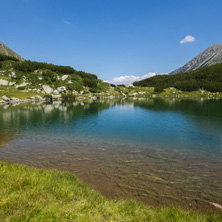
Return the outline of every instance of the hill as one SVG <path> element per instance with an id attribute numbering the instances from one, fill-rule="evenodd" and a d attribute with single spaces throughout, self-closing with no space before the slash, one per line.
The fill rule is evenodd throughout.
<path id="1" fill-rule="evenodd" d="M 4 43 L 0 42 L 0 54 L 3 55 L 10 57 L 16 58 L 18 61 L 24 61 L 24 59 L 19 55 L 5 45 Z"/>
<path id="2" fill-rule="evenodd" d="M 19 61 L 13 57 L 0 55 L 0 97 L 5 95 L 9 98 L 15 97 L 21 99 L 26 99 L 32 97 L 36 97 L 40 98 L 50 94 L 51 97 L 56 98 L 65 98 L 66 95 L 71 94 L 68 96 L 75 95 L 89 95 L 93 93 L 103 94 L 103 96 L 108 96 L 112 95 L 116 93 L 114 89 L 110 87 L 110 84 L 106 83 L 99 79 L 96 75 L 82 71 L 78 71 L 73 68 L 69 66 L 60 66 L 41 62 L 29 61 Z M 4 101 L 9 101 L 4 96 Z"/>
<path id="3" fill-rule="evenodd" d="M 201 67 L 214 65 L 215 64 L 222 63 L 222 44 L 216 44 L 212 46 L 211 46 L 205 50 L 197 56 L 187 63 L 182 67 L 170 73 L 171 74 L 175 74 L 189 72 Z"/>
<path id="4" fill-rule="evenodd" d="M 159 75 L 133 83 L 135 86 L 148 87 L 155 87 L 155 92 L 160 92 L 167 88 L 172 87 L 184 91 L 195 91 L 199 89 L 205 90 L 213 92 L 222 92 L 222 64 L 217 64 L 215 65 L 199 68 L 193 71 L 185 73 L 180 74 L 166 75 Z"/>

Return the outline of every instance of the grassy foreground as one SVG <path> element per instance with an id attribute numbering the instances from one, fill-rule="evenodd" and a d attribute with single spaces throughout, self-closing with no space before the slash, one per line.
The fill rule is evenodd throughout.
<path id="1" fill-rule="evenodd" d="M 31 168 L 23 165 L 17 165 L 6 162 L 0 162 L 0 221 L 45 221 L 132 221 L 179 221 L 183 222 L 188 221 L 198 221 L 202 222 L 207 221 L 222 221 L 222 212 L 214 213 L 200 213 L 183 210 L 177 207 L 165 208 L 151 208 L 145 205 L 133 201 L 125 200 L 107 200 L 98 192 L 88 187 L 80 180 L 70 173 L 55 171 L 57 170 L 47 170 Z"/>

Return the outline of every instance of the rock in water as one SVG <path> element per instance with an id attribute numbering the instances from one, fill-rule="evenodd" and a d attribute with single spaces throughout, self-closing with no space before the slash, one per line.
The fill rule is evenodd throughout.
<path id="1" fill-rule="evenodd" d="M 10 100 L 7 96 L 3 95 L 2 97 L 3 101 L 10 101 Z"/>

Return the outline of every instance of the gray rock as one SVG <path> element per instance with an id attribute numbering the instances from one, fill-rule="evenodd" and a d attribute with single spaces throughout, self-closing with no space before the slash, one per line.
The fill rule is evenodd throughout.
<path id="1" fill-rule="evenodd" d="M 53 90 L 50 86 L 46 85 L 43 85 L 43 91 L 44 89 L 45 93 L 50 94 L 54 91 Z"/>
<path id="2" fill-rule="evenodd" d="M 66 87 L 64 86 L 60 87 L 57 88 L 57 89 L 59 93 L 64 93 L 66 91 Z"/>
<path id="3" fill-rule="evenodd" d="M 64 75 L 61 77 L 62 81 L 64 81 L 70 76 L 66 75 Z"/>
<path id="4" fill-rule="evenodd" d="M 10 100 L 7 96 L 3 95 L 2 97 L 3 101 L 10 101 Z"/>
<path id="5" fill-rule="evenodd" d="M 15 72 L 11 72 L 9 75 L 9 77 L 14 78 L 16 78 Z"/>
<path id="6" fill-rule="evenodd" d="M 129 87 L 135 88 L 134 87 L 134 85 L 132 84 L 127 84 L 124 86 Z"/>
<path id="7" fill-rule="evenodd" d="M 9 86 L 14 86 L 16 83 L 17 82 L 9 82 Z"/>
<path id="8" fill-rule="evenodd" d="M 54 90 L 53 93 L 53 94 L 58 95 L 59 93 L 59 91 L 58 90 Z"/>
<path id="9" fill-rule="evenodd" d="M 61 95 L 52 95 L 52 98 L 57 99 L 61 98 Z"/>
<path id="10" fill-rule="evenodd" d="M 6 80 L 0 79 L 0 85 L 4 86 L 8 85 L 9 82 Z"/>
<path id="11" fill-rule="evenodd" d="M 21 84 L 16 86 L 16 88 L 21 87 L 23 87 L 29 84 L 27 83 L 23 83 Z"/>
<path id="12" fill-rule="evenodd" d="M 75 94 L 79 94 L 77 91 L 73 90 L 72 93 Z"/>
<path id="13" fill-rule="evenodd" d="M 19 102 L 21 100 L 15 97 L 12 97 L 11 100 L 14 101 Z"/>

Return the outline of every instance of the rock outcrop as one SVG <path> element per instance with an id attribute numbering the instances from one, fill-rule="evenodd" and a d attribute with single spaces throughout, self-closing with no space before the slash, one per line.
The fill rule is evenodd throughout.
<path id="1" fill-rule="evenodd" d="M 205 50 L 197 56 L 191 60 L 182 67 L 170 73 L 171 74 L 175 74 L 188 72 L 204 66 L 208 66 L 220 63 L 222 63 L 222 44 L 216 44 L 212 46 L 211 46 Z"/>
<path id="2" fill-rule="evenodd" d="M 24 61 L 24 59 L 19 55 L 5 45 L 4 43 L 0 42 L 0 54 L 1 54 L 17 58 L 19 61 Z"/>

